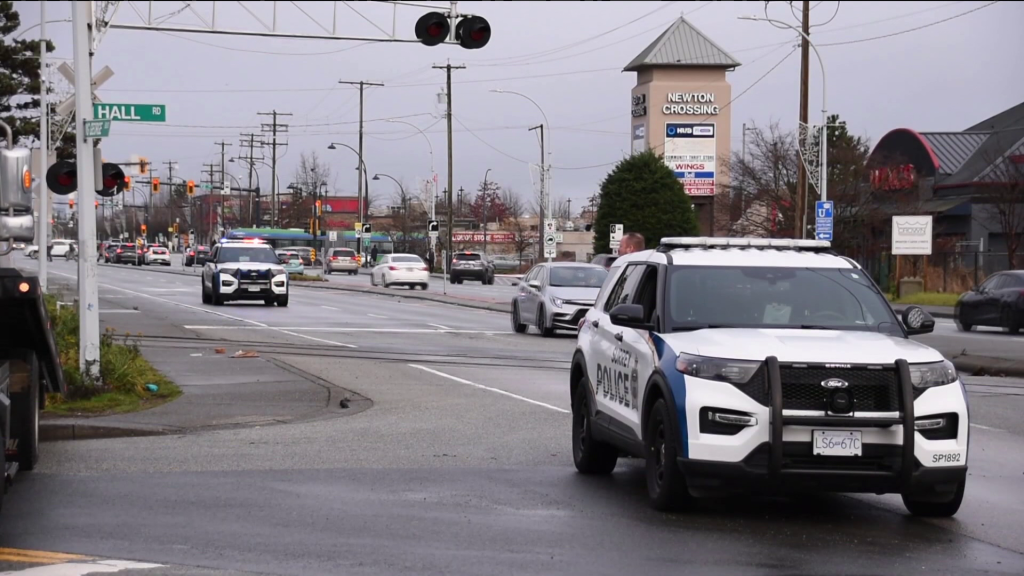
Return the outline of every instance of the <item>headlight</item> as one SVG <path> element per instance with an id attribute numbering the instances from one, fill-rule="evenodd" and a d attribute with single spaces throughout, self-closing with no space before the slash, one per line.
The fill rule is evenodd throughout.
<path id="1" fill-rule="evenodd" d="M 704 379 L 714 380 L 736 384 L 743 384 L 750 380 L 761 366 L 761 362 L 757 361 L 735 360 L 694 356 L 682 353 L 677 357 L 676 369 L 684 374 Z"/>
<path id="2" fill-rule="evenodd" d="M 561 299 L 555 297 L 551 297 L 551 301 L 553 305 L 557 308 L 562 308 L 564 303 L 565 302 Z"/>
<path id="3" fill-rule="evenodd" d="M 270 273 L 274 276 L 282 275 L 286 273 L 286 272 L 284 268 L 272 268 Z"/>
<path id="4" fill-rule="evenodd" d="M 912 364 L 909 366 L 911 381 L 914 387 L 921 388 L 926 388 L 954 383 L 958 378 L 956 370 L 953 364 L 947 360 L 939 362 L 924 364 Z"/>

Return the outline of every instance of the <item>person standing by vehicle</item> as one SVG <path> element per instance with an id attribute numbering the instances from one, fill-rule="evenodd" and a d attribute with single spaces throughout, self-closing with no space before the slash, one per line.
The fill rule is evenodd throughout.
<path id="1" fill-rule="evenodd" d="M 623 235 L 620 245 L 619 256 L 624 256 L 628 254 L 645 250 L 645 240 L 643 236 L 635 232 L 631 232 Z"/>
<path id="2" fill-rule="evenodd" d="M 47 257 L 47 261 L 51 262 L 53 261 L 52 254 L 53 246 L 52 241 L 48 242 L 46 249 Z"/>
<path id="3" fill-rule="evenodd" d="M 378 248 L 376 244 L 372 246 L 370 254 L 369 267 L 373 267 L 376 263 L 378 255 Z"/>

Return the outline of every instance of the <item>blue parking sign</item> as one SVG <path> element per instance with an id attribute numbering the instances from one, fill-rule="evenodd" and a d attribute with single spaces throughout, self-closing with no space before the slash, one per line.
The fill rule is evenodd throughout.
<path id="1" fill-rule="evenodd" d="M 833 219 L 833 201 L 816 201 L 816 218 L 822 218 Z"/>
<path id="2" fill-rule="evenodd" d="M 815 240 L 833 241 L 833 233 L 830 231 L 827 232 L 821 231 L 815 233 Z"/>

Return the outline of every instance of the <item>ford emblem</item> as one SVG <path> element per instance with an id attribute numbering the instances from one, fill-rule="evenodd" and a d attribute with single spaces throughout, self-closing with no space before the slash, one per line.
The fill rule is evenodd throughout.
<path id="1" fill-rule="evenodd" d="M 846 381 L 836 378 L 832 378 L 821 381 L 821 386 L 827 389 L 835 389 L 846 388 L 850 385 Z"/>

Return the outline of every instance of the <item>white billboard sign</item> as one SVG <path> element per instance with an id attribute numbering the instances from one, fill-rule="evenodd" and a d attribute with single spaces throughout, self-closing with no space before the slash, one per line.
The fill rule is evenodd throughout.
<path id="1" fill-rule="evenodd" d="M 632 153 L 636 154 L 644 152 L 647 148 L 646 129 L 645 124 L 634 124 L 632 132 Z"/>
<path id="2" fill-rule="evenodd" d="M 686 192 L 692 196 L 713 196 L 715 192 L 716 164 L 716 125 L 712 123 L 666 123 L 665 137 L 664 160 L 684 186 Z"/>
<path id="3" fill-rule="evenodd" d="M 919 216 L 892 216 L 892 239 L 891 246 L 893 255 L 931 255 L 932 251 L 933 227 L 933 217 L 929 215 Z"/>

